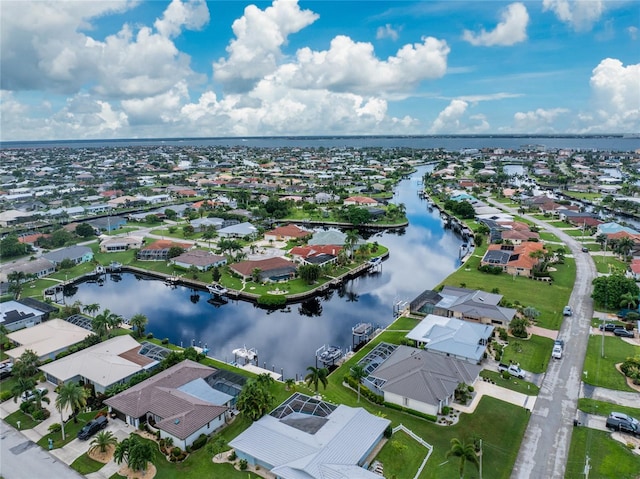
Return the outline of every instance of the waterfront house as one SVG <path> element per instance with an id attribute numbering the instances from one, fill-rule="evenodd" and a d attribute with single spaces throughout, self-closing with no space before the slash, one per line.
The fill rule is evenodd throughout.
<path id="1" fill-rule="evenodd" d="M 202 434 L 209 435 L 224 425 L 233 397 L 212 387 L 207 381 L 217 370 L 190 360 L 185 360 L 104 401 L 114 415 L 136 428 L 143 422 L 160 431 L 160 438 L 170 438 L 175 446 L 184 450 L 189 446 Z"/>
<path id="2" fill-rule="evenodd" d="M 311 245 L 307 246 L 297 246 L 291 249 L 289 253 L 295 262 L 305 264 L 318 264 L 318 258 L 323 258 L 322 264 L 325 264 L 335 262 L 339 253 L 343 249 L 341 246 L 331 245 Z"/>
<path id="3" fill-rule="evenodd" d="M 187 269 L 194 266 L 200 271 L 206 271 L 217 266 L 223 266 L 227 264 L 227 260 L 225 256 L 216 255 L 208 251 L 194 249 L 185 252 L 178 256 L 171 259 L 170 262 L 175 265 L 182 268 Z"/>
<path id="4" fill-rule="evenodd" d="M 167 257 L 172 247 L 178 247 L 186 250 L 192 247 L 192 245 L 188 243 L 179 243 L 169 240 L 158 240 L 140 249 L 137 254 L 137 259 L 144 261 L 165 261 L 170 258 Z"/>
<path id="5" fill-rule="evenodd" d="M 417 347 L 436 353 L 477 364 L 483 359 L 489 340 L 493 333 L 494 327 L 490 325 L 465 321 L 460 319 L 429 314 L 407 334 L 406 338 L 415 341 Z"/>
<path id="6" fill-rule="evenodd" d="M 0 310 L 0 323 L 9 331 L 16 331 L 23 328 L 34 326 L 41 323 L 45 314 L 45 313 L 39 310 L 15 301 L 9 301 L 2 303 Z"/>
<path id="7" fill-rule="evenodd" d="M 332 404 L 302 394 L 296 393 L 270 413 L 262 417 L 230 442 L 239 459 L 245 459 L 249 464 L 269 470 L 272 476 L 281 479 L 376 479 L 381 477 L 364 468 L 370 455 L 383 438 L 383 433 L 390 423 L 388 419 L 369 413 L 365 409 Z"/>
<path id="8" fill-rule="evenodd" d="M 294 224 L 290 224 L 278 227 L 264 233 L 264 239 L 268 241 L 288 241 L 298 239 L 303 239 L 310 236 L 313 232 L 300 227 Z"/>
<path id="9" fill-rule="evenodd" d="M 347 198 L 343 201 L 343 205 L 347 206 L 351 205 L 360 206 L 366 206 L 371 207 L 380 205 L 377 201 L 369 197 L 361 196 L 352 196 Z"/>
<path id="10" fill-rule="evenodd" d="M 5 352 L 14 362 L 27 350 L 33 351 L 38 357 L 39 361 L 53 360 L 58 353 L 65 351 L 70 347 L 80 342 L 93 333 L 81 327 L 59 318 L 55 318 L 36 325 L 10 333 L 8 336 L 9 340 L 17 346 Z"/>
<path id="11" fill-rule="evenodd" d="M 112 385 L 125 383 L 135 374 L 157 367 L 162 356 L 170 352 L 166 349 L 147 343 L 140 344 L 129 335 L 115 337 L 49 363 L 39 368 L 45 374 L 46 380 L 56 386 L 61 384 L 73 382 L 93 387 L 96 393 L 103 393 Z"/>
<path id="12" fill-rule="evenodd" d="M 114 237 L 107 236 L 101 237 L 100 248 L 100 252 L 111 252 L 126 251 L 130 249 L 139 249 L 143 246 L 144 240 L 142 237 L 132 236 Z"/>
<path id="13" fill-rule="evenodd" d="M 297 268 L 293 262 L 281 257 L 273 257 L 262 260 L 249 260 L 231 264 L 229 267 L 231 271 L 239 275 L 245 280 L 249 280 L 252 278 L 254 271 L 258 271 L 259 281 L 263 282 L 268 281 L 274 282 L 291 279 L 295 276 Z"/>
<path id="14" fill-rule="evenodd" d="M 66 259 L 71 260 L 75 265 L 92 261 L 93 257 L 93 251 L 88 246 L 75 245 L 64 248 L 43 254 L 44 258 L 49 260 L 57 266 Z"/>
<path id="15" fill-rule="evenodd" d="M 384 395 L 384 401 L 434 416 L 442 412 L 443 407 L 450 405 L 454 398 L 455 390 L 459 384 L 473 385 L 477 379 L 482 367 L 465 360 L 458 359 L 433 352 L 401 345 L 396 348 L 367 378 L 365 384 L 375 392 Z"/>

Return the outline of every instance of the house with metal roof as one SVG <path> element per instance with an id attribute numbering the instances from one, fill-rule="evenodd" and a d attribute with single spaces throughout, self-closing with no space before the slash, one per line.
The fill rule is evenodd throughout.
<path id="1" fill-rule="evenodd" d="M 161 359 L 158 352 L 151 354 L 145 353 L 150 349 L 128 335 L 115 337 L 42 366 L 39 369 L 44 372 L 47 381 L 55 385 L 72 382 L 80 383 L 93 386 L 96 393 L 103 393 L 112 385 L 124 383 L 137 373 L 156 367 Z"/>
<path id="2" fill-rule="evenodd" d="M 215 369 L 190 360 L 185 360 L 104 401 L 112 413 L 132 426 L 136 427 L 145 422 L 159 430 L 161 438 L 171 438 L 175 446 L 185 449 L 189 446 L 202 434 L 209 435 L 226 424 L 226 415 L 234 397 L 212 387 L 207 379 L 216 373 Z"/>
<path id="3" fill-rule="evenodd" d="M 482 366 L 434 352 L 400 345 L 369 375 L 365 383 L 375 392 L 383 395 L 385 401 L 435 416 L 453 401 L 456 388 L 461 382 L 470 385 L 474 384 L 481 370 Z"/>
<path id="4" fill-rule="evenodd" d="M 447 356 L 477 364 L 482 360 L 488 344 L 489 339 L 493 333 L 494 327 L 489 325 L 464 321 L 460 319 L 429 314 L 407 334 L 406 338 L 415 341 L 417 347 Z"/>
<path id="5" fill-rule="evenodd" d="M 76 264 L 79 264 L 91 261 L 93 258 L 93 251 L 87 246 L 75 245 L 46 253 L 42 255 L 44 258 L 49 260 L 55 264 L 58 265 L 67 258 Z"/>
<path id="6" fill-rule="evenodd" d="M 368 463 L 369 456 L 382 439 L 384 431 L 390 424 L 389 420 L 369 413 L 365 409 L 331 404 L 302 394 L 296 393 L 269 414 L 264 416 L 230 442 L 238 457 L 253 465 L 269 470 L 277 479 L 379 479 L 379 476 L 362 467 Z"/>

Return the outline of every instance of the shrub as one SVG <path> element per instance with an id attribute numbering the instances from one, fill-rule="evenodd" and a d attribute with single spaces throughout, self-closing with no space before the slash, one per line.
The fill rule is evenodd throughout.
<path id="1" fill-rule="evenodd" d="M 422 418 L 435 423 L 437 421 L 437 417 L 411 409 L 392 403 L 386 402 L 381 403 L 386 407 L 411 414 L 417 417 Z"/>
<path id="2" fill-rule="evenodd" d="M 153 337 L 153 333 L 148 333 L 146 337 L 148 339 L 153 339 L 154 335 Z"/>
<path id="3" fill-rule="evenodd" d="M 33 410 L 34 406 L 34 403 L 32 402 L 22 402 L 19 407 L 22 412 L 26 414 L 31 414 Z"/>
<path id="4" fill-rule="evenodd" d="M 231 461 L 235 461 L 237 459 L 237 455 L 234 449 L 229 455 L 228 458 Z"/>
<path id="5" fill-rule="evenodd" d="M 53 423 L 48 427 L 48 431 L 53 434 L 60 432 L 62 427 L 60 423 Z"/>
<path id="6" fill-rule="evenodd" d="M 35 411 L 32 415 L 33 419 L 37 421 L 41 421 L 46 419 L 50 416 L 50 412 L 46 409 L 42 409 Z"/>
<path id="7" fill-rule="evenodd" d="M 208 439 L 208 435 L 202 434 L 191 444 L 191 449 L 195 451 L 203 447 L 206 443 Z"/>
<path id="8" fill-rule="evenodd" d="M 508 334 L 506 330 L 507 329 L 500 327 L 502 328 L 498 328 L 498 334 L 500 339 L 504 341 L 506 341 L 508 338 Z"/>
<path id="9" fill-rule="evenodd" d="M 5 390 L 0 392 L 0 402 L 3 402 L 13 397 L 13 395 L 10 390 Z"/>
<path id="10" fill-rule="evenodd" d="M 243 471 L 247 469 L 248 465 L 248 463 L 246 459 L 241 459 L 239 462 L 239 469 Z"/>
<path id="11" fill-rule="evenodd" d="M 360 384 L 361 397 L 362 396 L 371 402 L 375 404 L 382 404 L 384 401 L 384 397 L 376 394 L 365 386 Z M 344 380 L 350 387 L 356 390 L 358 389 L 358 382 L 354 378 L 349 375 L 345 375 Z"/>
<path id="12" fill-rule="evenodd" d="M 391 438 L 393 434 L 393 429 L 390 424 L 386 427 L 386 428 L 383 433 L 384 437 L 387 439 Z"/>
<path id="13" fill-rule="evenodd" d="M 257 302 L 260 306 L 273 307 L 278 307 L 286 305 L 286 295 L 280 295 L 264 294 L 258 298 Z"/>
<path id="14" fill-rule="evenodd" d="M 442 409 L 441 414 L 446 416 L 447 415 L 448 415 L 451 409 L 449 406 L 443 406 Z"/>
<path id="15" fill-rule="evenodd" d="M 164 338 L 161 342 L 163 345 L 167 345 L 169 343 L 169 339 L 168 338 Z"/>
<path id="16" fill-rule="evenodd" d="M 171 456 L 175 457 L 179 456 L 182 452 L 182 450 L 178 447 L 173 447 L 171 451 Z"/>

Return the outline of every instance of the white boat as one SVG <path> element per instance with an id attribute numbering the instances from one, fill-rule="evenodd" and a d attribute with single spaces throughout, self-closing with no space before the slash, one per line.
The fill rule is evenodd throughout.
<path id="1" fill-rule="evenodd" d="M 369 263 L 370 266 L 378 266 L 382 261 L 382 257 L 376 257 L 369 259 L 368 263 Z"/>
<path id="2" fill-rule="evenodd" d="M 97 275 L 101 275 L 105 273 L 105 269 L 104 266 L 100 265 L 97 265 L 94 271 L 94 274 Z"/>
<path id="3" fill-rule="evenodd" d="M 342 356 L 343 352 L 340 348 L 334 346 L 330 346 L 321 353 L 319 357 L 320 361 L 324 363 L 331 363 L 338 359 Z"/>
<path id="4" fill-rule="evenodd" d="M 219 295 L 219 296 L 226 295 L 228 291 L 227 288 L 224 287 L 217 283 L 213 283 L 213 284 L 207 286 L 207 290 L 212 294 Z"/>

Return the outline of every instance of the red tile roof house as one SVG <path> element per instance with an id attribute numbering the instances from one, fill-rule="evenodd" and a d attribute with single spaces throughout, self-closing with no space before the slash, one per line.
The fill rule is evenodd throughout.
<path id="1" fill-rule="evenodd" d="M 233 272 L 239 275 L 245 280 L 251 279 L 254 269 L 260 269 L 259 278 L 261 282 L 265 282 L 269 281 L 274 282 L 291 279 L 295 276 L 297 268 L 293 262 L 280 257 L 267 258 L 269 259 L 244 261 L 237 263 L 232 263 L 229 267 Z"/>
<path id="2" fill-rule="evenodd" d="M 188 270 L 191 266 L 195 266 L 199 271 L 206 271 L 217 266 L 223 266 L 227 264 L 227 260 L 225 256 L 216 255 L 204 250 L 195 250 L 190 250 L 178 256 L 171 259 L 170 262 L 177 266 Z"/>
<path id="3" fill-rule="evenodd" d="M 296 239 L 300 239 L 305 238 L 311 236 L 313 232 L 309 231 L 298 226 L 294 224 L 290 224 L 278 227 L 264 233 L 264 239 L 268 241 L 288 241 Z"/>
<path id="4" fill-rule="evenodd" d="M 531 277 L 533 268 L 538 264 L 539 260 L 530 256 L 534 251 L 544 251 L 544 244 L 537 242 L 525 242 L 519 245 L 493 244 L 489 245 L 485 254 L 481 261 L 482 266 L 487 265 L 501 267 L 504 272 L 513 275 Z"/>
<path id="5" fill-rule="evenodd" d="M 314 245 L 310 246 L 297 246 L 291 249 L 289 252 L 295 262 L 305 264 L 318 264 L 318 259 L 323 258 L 325 260 L 320 263 L 325 264 L 335 262 L 340 251 L 343 249 L 342 246 L 332 245 Z"/>
<path id="6" fill-rule="evenodd" d="M 352 196 L 354 197 L 349 197 L 344 200 L 343 203 L 345 205 L 371 206 L 377 206 L 379 203 L 375 200 L 371 198 L 367 197 L 359 196 Z"/>
<path id="7" fill-rule="evenodd" d="M 633 259 L 630 265 L 631 274 L 636 281 L 640 280 L 640 259 Z"/>
<path id="8" fill-rule="evenodd" d="M 226 412 L 234 397 L 210 387 L 206 379 L 216 372 L 216 370 L 189 360 L 186 360 L 104 401 L 109 406 L 110 412 L 134 427 L 138 427 L 141 422 L 151 423 L 152 427 L 160 431 L 160 438 L 171 438 L 174 445 L 184 450 L 189 446 L 202 434 L 209 435 L 226 424 Z"/>
<path id="9" fill-rule="evenodd" d="M 170 240 L 158 240 L 154 242 L 140 249 L 140 250 L 137 254 L 137 259 L 145 261 L 167 261 L 169 251 L 172 247 L 176 246 L 187 250 L 193 246 L 191 244 L 174 242 Z"/>

